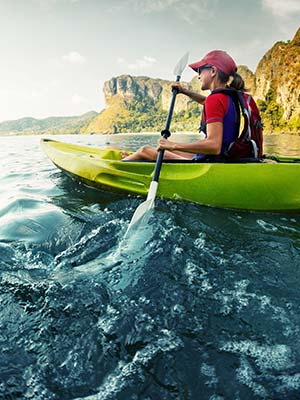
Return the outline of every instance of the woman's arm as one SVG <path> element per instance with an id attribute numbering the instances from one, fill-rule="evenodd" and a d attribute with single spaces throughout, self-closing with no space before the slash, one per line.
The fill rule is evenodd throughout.
<path id="1" fill-rule="evenodd" d="M 181 85 L 180 83 L 176 82 L 172 84 L 172 88 L 176 88 L 178 91 L 178 93 L 181 93 L 188 96 L 189 97 L 193 100 L 202 105 L 204 105 L 205 99 L 206 101 L 206 96 L 200 94 L 189 90 Z"/>
<path id="2" fill-rule="evenodd" d="M 168 140 L 163 138 L 158 141 L 158 145 L 157 149 L 159 150 L 163 149 L 173 151 L 180 151 L 197 154 L 197 153 L 218 155 L 221 151 L 222 146 L 223 128 L 223 122 L 215 122 L 207 124 L 207 138 L 191 143 L 179 143 Z"/>

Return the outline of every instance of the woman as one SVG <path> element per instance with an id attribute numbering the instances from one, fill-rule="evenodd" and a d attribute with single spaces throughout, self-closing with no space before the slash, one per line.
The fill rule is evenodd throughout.
<path id="1" fill-rule="evenodd" d="M 164 155 L 164 159 L 184 160 L 201 160 L 210 155 L 214 157 L 223 155 L 228 144 L 232 142 L 238 136 L 237 127 L 237 113 L 231 96 L 224 93 L 215 93 L 211 94 L 207 97 L 189 90 L 184 87 L 179 83 L 172 84 L 178 91 L 204 106 L 202 115 L 201 128 L 206 138 L 192 143 L 180 143 L 162 138 L 158 141 L 158 147 L 143 146 L 136 152 L 124 158 L 125 161 L 136 160 L 156 160 L 158 150 L 165 150 Z M 245 85 L 243 80 L 237 72 L 237 66 L 233 59 L 225 51 L 215 50 L 209 53 L 201 60 L 189 65 L 195 71 L 199 74 L 201 89 L 213 92 L 217 89 L 233 88 L 237 90 L 245 90 Z M 232 80 L 228 87 L 228 85 L 230 79 Z"/>

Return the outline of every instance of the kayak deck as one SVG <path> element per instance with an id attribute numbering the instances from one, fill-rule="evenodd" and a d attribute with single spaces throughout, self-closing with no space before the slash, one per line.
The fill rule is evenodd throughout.
<path id="1" fill-rule="evenodd" d="M 300 176 L 300 164 L 298 159 L 287 157 L 281 157 L 277 163 L 193 163 L 179 162 L 163 163 L 160 176 L 157 195 L 164 198 L 190 201 L 205 205 L 228 208 L 261 211 L 267 211 L 296 212 L 300 211 L 300 185 L 298 184 Z M 49 158 L 57 167 L 90 186 L 106 190 L 113 190 L 141 195 L 147 195 L 155 167 L 154 162 L 122 162 L 121 151 L 113 149 L 102 149 L 94 147 L 60 142 L 48 139 L 41 139 L 41 146 Z"/>

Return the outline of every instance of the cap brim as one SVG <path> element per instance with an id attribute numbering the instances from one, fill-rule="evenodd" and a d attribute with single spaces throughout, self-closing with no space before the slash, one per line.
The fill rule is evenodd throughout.
<path id="1" fill-rule="evenodd" d="M 193 69 L 196 73 L 197 72 L 199 71 L 199 67 L 200 68 L 207 64 L 203 59 L 202 60 L 195 62 L 191 64 L 189 64 L 189 67 Z"/>

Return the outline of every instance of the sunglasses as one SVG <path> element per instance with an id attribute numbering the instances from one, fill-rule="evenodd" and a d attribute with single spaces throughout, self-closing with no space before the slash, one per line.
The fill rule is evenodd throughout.
<path id="1" fill-rule="evenodd" d="M 207 64 L 203 66 L 198 68 L 198 72 L 199 74 L 202 70 L 206 69 L 210 69 L 214 67 L 213 66 L 209 64 Z"/>

